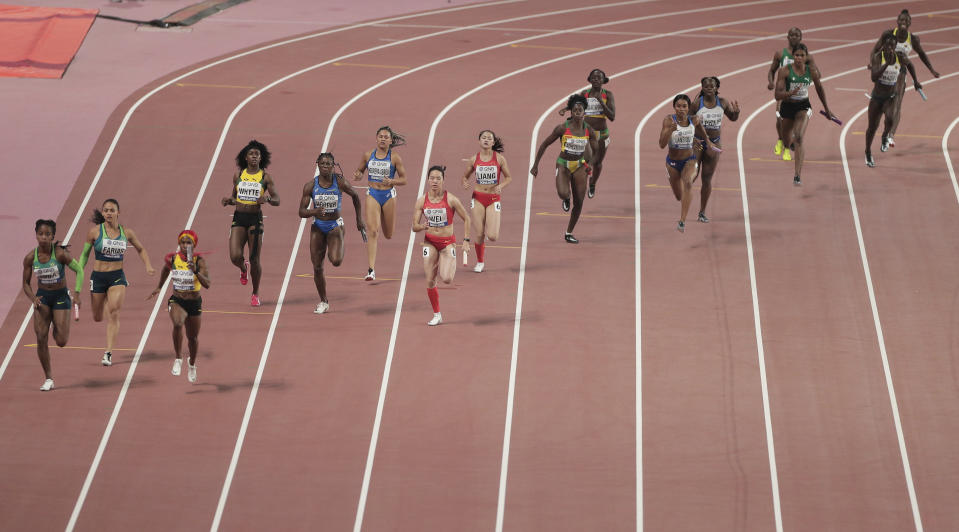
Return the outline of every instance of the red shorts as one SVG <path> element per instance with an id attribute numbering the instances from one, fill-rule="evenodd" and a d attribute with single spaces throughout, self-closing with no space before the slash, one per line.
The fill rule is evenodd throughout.
<path id="1" fill-rule="evenodd" d="M 480 203 L 485 207 L 488 207 L 494 203 L 501 201 L 501 195 L 499 194 L 486 193 L 473 190 L 472 198 L 476 200 Z"/>
<path id="2" fill-rule="evenodd" d="M 438 252 L 455 243 L 456 242 L 455 235 L 451 235 L 447 237 L 436 236 L 426 232 L 425 237 L 424 244 L 429 244 L 436 248 Z"/>

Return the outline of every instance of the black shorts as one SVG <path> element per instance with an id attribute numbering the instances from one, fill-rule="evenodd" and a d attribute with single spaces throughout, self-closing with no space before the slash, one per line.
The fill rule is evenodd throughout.
<path id="1" fill-rule="evenodd" d="M 252 227 L 254 234 L 262 234 L 263 230 L 263 219 L 262 212 L 245 212 L 235 211 L 233 216 L 232 227 Z"/>
<path id="2" fill-rule="evenodd" d="M 782 101 L 779 112 L 782 119 L 794 119 L 798 113 L 807 111 L 812 108 L 808 99 L 804 100 L 798 101 L 786 100 Z"/>
<path id="3" fill-rule="evenodd" d="M 122 269 L 118 270 L 103 272 L 93 271 L 90 278 L 91 288 L 91 292 L 96 293 L 106 293 L 111 286 L 129 286 Z"/>
<path id="4" fill-rule="evenodd" d="M 49 290 L 38 288 L 36 293 L 36 297 L 40 298 L 42 304 L 48 307 L 52 310 L 70 310 L 72 302 L 67 288 L 63 288 L 54 290 Z"/>
<path id="5" fill-rule="evenodd" d="M 191 317 L 194 316 L 200 316 L 202 312 L 202 300 L 201 296 L 196 299 L 187 299 L 172 295 L 167 303 L 171 304 L 175 303 L 186 311 L 187 315 Z"/>
<path id="6" fill-rule="evenodd" d="M 896 95 L 895 91 L 890 92 L 889 94 L 877 96 L 875 93 L 875 89 L 870 96 L 871 100 L 872 100 L 880 106 L 884 105 L 888 101 L 894 99 Z"/>

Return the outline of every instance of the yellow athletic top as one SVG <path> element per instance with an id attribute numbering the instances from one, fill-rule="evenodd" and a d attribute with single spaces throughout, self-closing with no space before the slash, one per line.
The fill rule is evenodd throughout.
<path id="1" fill-rule="evenodd" d="M 246 169 L 243 169 L 236 187 L 236 202 L 240 204 L 255 205 L 262 194 L 263 190 L 263 177 L 264 173 L 262 169 L 252 175 L 248 173 Z"/>
<path id="2" fill-rule="evenodd" d="M 172 260 L 171 276 L 174 290 L 184 292 L 198 292 L 201 288 L 201 284 L 197 278 L 196 274 L 190 270 L 188 262 L 181 257 L 180 253 L 175 253 Z M 193 260 L 194 262 L 198 259 L 194 256 Z"/>

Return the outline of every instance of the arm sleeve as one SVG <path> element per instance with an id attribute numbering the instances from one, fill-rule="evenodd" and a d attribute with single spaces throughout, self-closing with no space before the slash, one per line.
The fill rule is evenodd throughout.
<path id="1" fill-rule="evenodd" d="M 77 262 L 81 270 L 82 271 L 86 264 L 88 260 L 90 249 L 93 247 L 91 243 L 85 241 L 83 249 L 80 255 L 80 260 Z"/>
<path id="2" fill-rule="evenodd" d="M 83 283 L 83 266 L 75 259 L 71 259 L 70 264 L 66 265 L 76 273 L 76 280 L 75 291 L 79 293 L 82 289 Z"/>

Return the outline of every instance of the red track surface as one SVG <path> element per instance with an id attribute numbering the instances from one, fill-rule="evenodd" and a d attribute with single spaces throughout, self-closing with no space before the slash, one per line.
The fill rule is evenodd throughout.
<path id="1" fill-rule="evenodd" d="M 803 188 L 791 186 L 791 164 L 772 161 L 772 110 L 749 123 L 742 140 L 749 227 L 738 180 L 737 135 L 749 116 L 773 96 L 765 88 L 765 66 L 789 26 L 798 25 L 826 76 L 859 69 L 825 83 L 831 109 L 848 120 L 867 103 L 856 88 L 868 88 L 864 62 L 872 41 L 907 6 L 928 53 L 959 44 L 959 10 L 930 18 L 919 14 L 954 9 L 942 1 L 849 7 L 806 2 L 807 15 L 784 15 L 790 4 L 768 2 L 680 17 L 666 1 L 587 9 L 582 3 L 533 1 L 428 15 L 413 20 L 310 39 L 249 55 L 190 76 L 193 86 L 164 88 L 145 102 L 127 123 L 91 200 L 120 198 L 123 224 L 133 226 L 158 262 L 188 220 L 225 123 L 244 98 L 276 79 L 352 52 L 457 26 L 489 24 L 375 50 L 305 72 L 258 94 L 231 120 L 193 223 L 209 256 L 214 287 L 206 293 L 197 386 L 170 376 L 170 321 L 143 300 L 153 283 L 135 258 L 127 264 L 128 294 L 114 368 L 97 364 L 105 330 L 85 317 L 73 330 L 69 344 L 92 350 L 53 350 L 57 391 L 44 395 L 30 329 L 0 379 L 0 513 L 7 529 L 56 530 L 66 526 L 76 508 L 78 530 L 261 529 L 345 530 L 361 519 L 364 530 L 488 530 L 496 528 L 500 495 L 504 530 L 771 530 L 781 516 L 783 530 L 914 530 L 908 485 L 915 486 L 918 514 L 927 530 L 959 529 L 954 497 L 959 484 L 955 319 L 956 199 L 940 146 L 942 134 L 958 113 L 946 103 L 959 82 L 954 76 L 927 85 L 928 104 L 908 92 L 896 147 L 868 170 L 860 163 L 864 117 L 852 124 L 845 141 L 883 340 L 877 333 L 840 153 L 840 128 L 819 118 L 809 125 Z M 299 194 L 325 141 L 348 172 L 383 123 L 409 136 L 401 151 L 412 179 L 399 193 L 396 235 L 380 244 L 376 283 L 362 282 L 366 252 L 350 231 L 344 265 L 326 270 L 333 313 L 318 318 L 306 241 L 299 241 L 282 307 L 277 306 L 300 221 L 294 214 Z M 457 183 L 461 159 L 476 151 L 476 132 L 488 126 L 505 138 L 515 182 L 505 193 L 502 235 L 480 276 L 464 269 L 441 295 L 445 324 L 431 329 L 421 267 L 414 252 L 403 292 L 410 215 L 425 162 L 450 165 L 449 190 L 465 198 Z M 595 65 L 610 73 L 619 109 L 603 177 L 577 228 L 580 246 L 565 245 L 548 153 L 532 191 L 525 263 L 521 263 L 529 151 L 558 119 L 555 103 L 579 87 Z M 657 138 L 664 100 L 712 73 L 722 78 L 722 96 L 740 101 L 743 118 L 726 126 L 708 226 L 692 222 L 683 236 L 674 230 L 678 207 L 667 188 Z M 228 212 L 218 201 L 228 190 L 235 152 L 252 136 L 270 146 L 282 207 L 267 209 L 262 308 L 251 310 L 227 257 Z M 450 60 L 393 80 L 346 108 L 327 139 L 330 119 L 353 95 L 398 73 L 461 53 L 586 24 L 601 24 L 595 33 L 547 37 Z M 69 225 L 129 106 L 150 87 L 117 108 L 59 220 Z M 880 350 L 887 354 L 912 475 L 906 476 Z M 459 95 L 501 75 L 556 58 L 565 58 L 504 78 L 451 107 L 429 138 L 432 121 Z M 5 346 L 12 343 L 28 304 L 22 296 L 0 331 Z M 517 295 L 522 296 L 513 403 L 508 403 Z M 949 50 L 929 56 L 943 76 L 959 71 L 959 51 Z M 579 50 L 708 25 L 713 27 L 577 55 Z M 650 115 L 639 135 L 639 188 L 634 187 L 634 131 Z M 765 424 L 760 371 L 765 369 L 771 426 Z M 505 426 L 510 428 L 505 493 L 501 492 Z M 128 389 L 123 386 L 141 338 L 146 339 Z M 757 299 L 752 296 L 747 238 L 752 244 Z M 390 371 L 380 417 L 376 416 L 385 367 Z M 688 52 L 691 57 L 628 70 Z M 636 241 L 641 251 L 640 278 L 635 277 Z M 242 427 L 238 462 L 230 468 Z"/>

